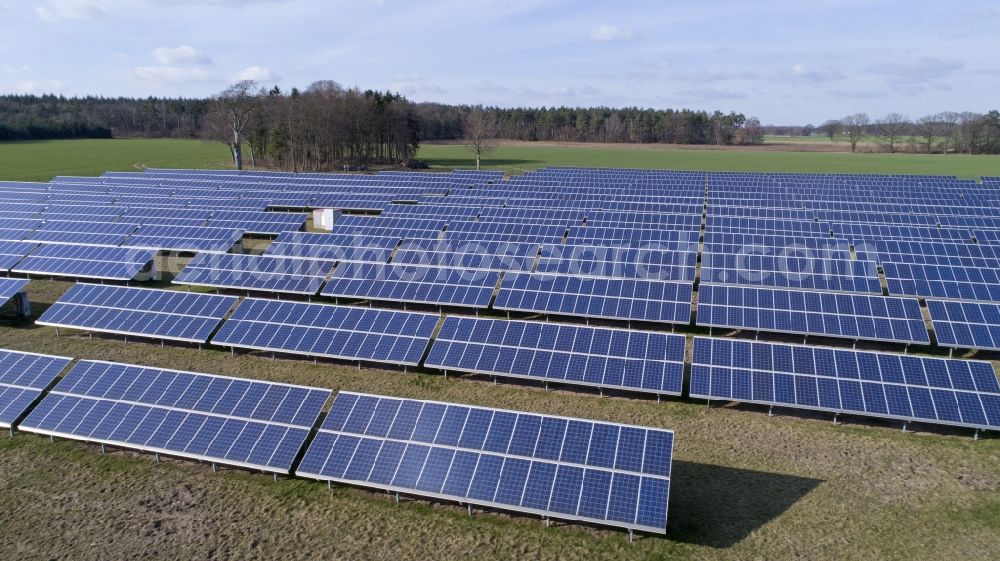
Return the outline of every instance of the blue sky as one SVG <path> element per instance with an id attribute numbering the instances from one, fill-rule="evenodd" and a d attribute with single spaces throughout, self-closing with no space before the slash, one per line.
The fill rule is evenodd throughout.
<path id="1" fill-rule="evenodd" d="M 413 100 L 505 105 L 603 105 L 735 110 L 773 124 L 804 124 L 863 110 L 875 118 L 893 110 L 915 118 L 942 110 L 985 111 L 996 107 L 1000 86 L 1000 3 L 995 1 L 764 0 L 638 1 L 534 0 L 8 0 L 0 4 L 0 88 L 1 92 L 124 95 L 204 96 L 218 91 L 234 80 L 249 78 L 286 88 L 328 78 L 347 86 L 396 90 Z"/>

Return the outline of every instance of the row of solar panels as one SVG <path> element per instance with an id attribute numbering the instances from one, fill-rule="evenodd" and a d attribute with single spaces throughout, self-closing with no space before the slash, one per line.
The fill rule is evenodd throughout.
<path id="1" fill-rule="evenodd" d="M 332 392 L 324 389 L 99 361 L 80 360 L 55 384 L 72 359 L 0 350 L 0 426 L 27 432 L 264 471 L 344 483 L 566 519 L 661 533 L 665 531 L 674 433 L 665 430 L 454 404 L 339 392 L 316 437 L 306 442 Z M 294 462 L 305 449 L 300 464 Z"/>
<path id="2" fill-rule="evenodd" d="M 930 339 L 917 299 L 740 287 L 703 284 L 699 293 L 695 325 L 703 326 L 901 343 L 930 344 Z M 149 289 L 77 284 L 42 315 L 39 323 L 64 327 L 79 327 L 118 334 L 155 337 L 203 344 L 239 298 L 227 296 Z M 532 312 L 558 315 L 687 324 L 691 317 L 691 288 L 687 284 L 632 281 L 620 286 L 614 280 L 514 275 L 502 286 L 493 308 L 498 310 Z M 939 346 L 1000 350 L 1000 304 L 928 300 L 928 309 Z M 423 282 L 405 281 L 382 283 L 382 293 L 376 294 L 359 284 L 355 293 L 347 281 L 333 280 L 323 294 L 382 300 L 420 301 L 438 304 L 473 305 L 476 300 L 489 302 L 497 282 L 494 275 L 481 275 L 485 285 L 461 279 L 462 284 L 447 284 L 457 272 L 436 269 L 442 282 L 429 288 Z M 230 323 L 265 321 L 243 318 L 258 306 L 300 306 L 302 314 L 317 315 L 359 308 L 247 298 L 221 331 L 228 334 Z M 415 365 L 427 344 L 413 348 L 397 345 L 394 363 Z M 304 317 L 292 319 L 289 325 L 303 325 Z M 310 345 L 316 342 L 305 339 L 296 341 L 297 345 Z M 243 335 L 261 337 L 259 329 Z M 319 353 L 344 358 L 340 353 Z M 432 321 L 424 329 L 433 329 Z"/>
<path id="3" fill-rule="evenodd" d="M 517 378 L 573 385 L 681 396 L 684 381 L 685 337 L 681 335 L 614 328 L 453 316 L 442 318 L 432 314 L 257 299 L 244 299 L 229 316 L 237 297 L 86 285 L 77 285 L 43 314 L 38 324 L 184 341 L 207 342 L 226 347 L 346 360 L 367 361 Z M 867 357 L 865 361 L 893 360 L 978 369 L 978 377 L 995 379 L 990 363 L 907 357 L 885 353 L 849 351 L 849 357 Z M 887 329 L 899 331 L 898 338 L 915 338 L 911 321 L 896 320 L 887 322 Z M 799 345 L 780 347 L 790 353 L 817 348 Z M 818 306 L 851 304 L 849 300 L 829 302 L 819 299 Z M 864 370 L 857 358 L 851 371 Z M 831 356 L 846 352 L 827 349 Z M 766 305 L 777 308 L 781 303 L 770 302 Z M 991 424 L 968 425 L 985 428 Z M 1000 316 L 1000 308 L 991 312 Z"/>

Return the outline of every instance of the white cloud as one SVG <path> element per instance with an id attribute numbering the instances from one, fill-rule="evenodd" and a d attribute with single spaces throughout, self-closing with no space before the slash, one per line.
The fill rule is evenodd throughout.
<path id="1" fill-rule="evenodd" d="M 213 76 L 207 71 L 201 68 L 180 67 L 164 65 L 165 66 L 147 66 L 137 67 L 133 72 L 135 76 L 142 80 L 161 83 L 181 83 L 207 81 L 214 80 Z"/>
<path id="2" fill-rule="evenodd" d="M 233 81 L 253 80 L 259 82 L 265 82 L 278 79 L 268 68 L 259 66 L 250 66 L 232 74 L 231 79 Z"/>
<path id="3" fill-rule="evenodd" d="M 874 65 L 869 68 L 870 72 L 883 77 L 892 84 L 909 85 L 925 84 L 945 77 L 963 68 L 965 63 L 955 60 L 948 60 L 932 57 L 924 57 L 904 62 L 890 62 Z"/>
<path id="4" fill-rule="evenodd" d="M 159 47 L 153 50 L 153 57 L 159 64 L 167 66 L 187 64 L 197 64 L 202 65 L 211 64 L 211 59 L 206 54 L 191 46 L 187 45 L 181 45 L 173 48 Z"/>
<path id="5" fill-rule="evenodd" d="M 22 94 L 32 94 L 37 95 L 49 93 L 63 93 L 66 89 L 64 83 L 58 80 L 43 79 L 41 80 L 27 80 L 19 82 L 14 86 L 13 91 Z"/>
<path id="6" fill-rule="evenodd" d="M 843 74 L 838 70 L 834 68 L 820 68 L 812 67 L 799 63 L 792 66 L 790 70 L 790 74 L 793 79 L 811 82 L 826 82 L 836 80 L 843 78 Z"/>
<path id="7" fill-rule="evenodd" d="M 626 28 L 621 28 L 616 26 L 606 25 L 601 25 L 593 30 L 591 33 L 591 38 L 598 41 L 611 41 L 628 40 L 632 38 L 632 33 L 630 29 Z"/>

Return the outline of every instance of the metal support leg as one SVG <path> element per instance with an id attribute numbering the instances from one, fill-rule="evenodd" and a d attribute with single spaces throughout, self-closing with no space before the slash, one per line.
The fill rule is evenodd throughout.
<path id="1" fill-rule="evenodd" d="M 467 506 L 468 515 L 471 516 L 472 516 L 472 506 L 473 505 L 469 504 Z"/>
<path id="2" fill-rule="evenodd" d="M 544 517 L 545 524 L 546 528 L 550 527 L 550 520 L 548 517 Z"/>
<path id="3" fill-rule="evenodd" d="M 978 441 L 979 431 L 979 429 L 975 429 L 974 436 L 974 441 Z"/>
<path id="4" fill-rule="evenodd" d="M 154 454 L 156 463 L 160 463 L 160 456 L 158 452 Z"/>
<path id="5" fill-rule="evenodd" d="M 103 442 L 101 445 L 101 451 L 102 455 L 106 455 L 106 446 Z"/>
<path id="6" fill-rule="evenodd" d="M 53 443 L 54 443 L 54 438 L 51 434 L 50 436 L 50 442 Z"/>
<path id="7" fill-rule="evenodd" d="M 278 480 L 278 475 L 275 471 L 275 473 L 273 473 L 273 479 L 276 483 Z"/>
<path id="8" fill-rule="evenodd" d="M 217 471 L 217 467 L 216 463 L 213 462 L 211 465 L 212 467 L 213 473 L 216 473 Z"/>
<path id="9" fill-rule="evenodd" d="M 327 480 L 329 481 L 327 481 L 328 486 L 328 490 L 331 490 L 332 492 L 332 481 Z"/>
<path id="10" fill-rule="evenodd" d="M 632 543 L 634 542 L 634 533 L 632 529 L 629 529 L 629 542 Z"/>
<path id="11" fill-rule="evenodd" d="M 58 338 L 60 335 L 60 330 L 57 326 L 56 329 L 56 334 Z"/>
<path id="12" fill-rule="evenodd" d="M 839 414 L 835 413 L 833 419 L 833 424 L 836 425 L 838 424 L 838 415 Z"/>
<path id="13" fill-rule="evenodd" d="M 769 406 L 768 416 L 771 417 L 773 417 L 773 405 L 771 406 Z"/>
<path id="14" fill-rule="evenodd" d="M 398 505 L 400 501 L 400 497 L 398 492 L 396 493 L 395 494 L 395 500 Z"/>

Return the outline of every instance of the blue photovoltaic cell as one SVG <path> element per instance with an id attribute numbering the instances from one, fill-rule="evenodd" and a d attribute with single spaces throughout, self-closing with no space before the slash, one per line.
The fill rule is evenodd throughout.
<path id="1" fill-rule="evenodd" d="M 846 338 L 891 341 L 907 343 L 929 343 L 929 338 L 917 300 L 911 299 L 864 295 L 753 288 L 702 284 L 699 290 L 697 325 L 820 335 Z"/>
<path id="2" fill-rule="evenodd" d="M 690 397 L 732 400 L 914 421 L 989 429 L 1000 429 L 1000 387 L 993 366 L 989 362 L 934 358 L 866 351 L 724 339 L 695 337 L 690 387 Z"/>
<path id="3" fill-rule="evenodd" d="M 182 284 L 248 290 L 313 295 L 317 294 L 334 266 L 334 261 L 272 256 L 259 256 L 234 254 L 200 253 L 192 259 L 184 269 L 172 282 Z"/>
<path id="4" fill-rule="evenodd" d="M 588 317 L 674 323 L 689 323 L 691 311 L 692 284 L 634 279 L 619 279 L 507 272 L 504 277 L 494 307 L 499 310 L 527 311 Z"/>
<path id="5" fill-rule="evenodd" d="M 330 390 L 98 361 L 80 361 L 44 398 L 19 427 L 24 431 L 169 455 L 278 473 L 288 473 L 330 395 Z"/>
<path id="6" fill-rule="evenodd" d="M 673 431 L 496 409 L 340 392 L 315 439 L 311 442 L 296 473 L 301 476 L 557 518 L 660 533 L 665 533 L 674 436 Z"/>
<path id="7" fill-rule="evenodd" d="M 29 283 L 29 281 L 25 279 L 18 279 L 0 278 L 0 306 L 5 305 L 9 300 L 22 291 Z"/>
<path id="8" fill-rule="evenodd" d="M 148 250 L 80 245 L 42 245 L 22 260 L 11 270 L 16 273 L 50 275 L 48 276 L 127 281 L 134 279 L 140 272 L 147 270 L 156 255 L 155 251 Z"/>
<path id="9" fill-rule="evenodd" d="M 42 314 L 36 324 L 123 335 L 131 335 L 197 343 L 205 343 L 228 311 L 239 298 L 235 297 L 164 290 L 82 284 L 76 284 Z"/>
<path id="10" fill-rule="evenodd" d="M 11 428 L 51 384 L 72 359 L 63 357 L 0 350 L 0 428 Z"/>
<path id="11" fill-rule="evenodd" d="M 447 317 L 425 362 L 425 367 L 569 384 L 661 394 L 681 395 L 682 388 L 685 339 L 683 335 L 562 324 L 463 317 Z"/>
<path id="12" fill-rule="evenodd" d="M 819 258 L 746 254 L 722 254 L 705 252 L 702 257 L 701 282 L 736 285 L 767 286 L 785 288 L 882 294 L 877 267 L 874 262 Z"/>
<path id="13" fill-rule="evenodd" d="M 488 306 L 500 277 L 499 272 L 482 270 L 365 263 L 343 263 L 337 267 L 329 283 L 321 290 L 324 296 L 355 298 L 484 308 Z"/>
<path id="14" fill-rule="evenodd" d="M 439 318 L 436 314 L 418 313 L 247 298 L 241 302 L 213 339 L 213 344 L 224 346 L 350 360 L 362 360 L 407 365 L 417 365 L 428 345 Z"/>
<path id="15" fill-rule="evenodd" d="M 989 350 L 1000 350 L 1000 304 L 992 304 L 968 302 L 927 300 L 927 305 L 939 346 L 969 348 Z"/>
<path id="16" fill-rule="evenodd" d="M 885 262 L 883 266 L 890 294 L 924 297 L 988 302 L 993 301 L 1000 302 L 1000 274 L 996 269 L 975 267 L 922 264 L 909 264 Z"/>

